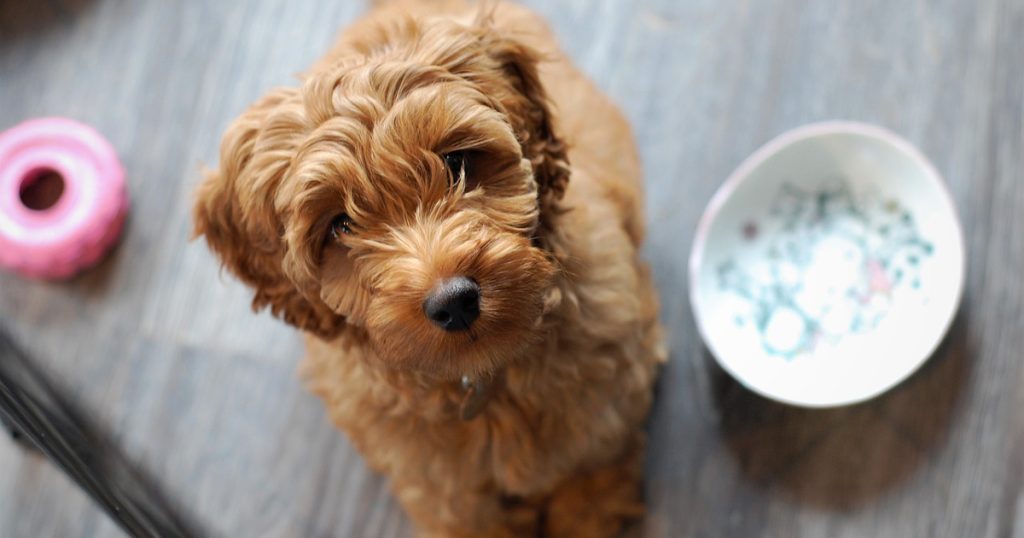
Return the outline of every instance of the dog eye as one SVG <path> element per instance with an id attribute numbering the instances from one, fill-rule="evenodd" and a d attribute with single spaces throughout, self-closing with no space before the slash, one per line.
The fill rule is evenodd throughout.
<path id="1" fill-rule="evenodd" d="M 353 233 L 354 222 L 346 213 L 342 213 L 333 218 L 330 224 L 329 232 L 331 239 L 335 240 L 339 239 L 342 234 L 349 235 Z"/>
<path id="2" fill-rule="evenodd" d="M 464 181 L 466 173 L 466 156 L 464 151 L 456 151 L 444 155 L 443 157 L 446 166 L 449 172 L 450 181 L 451 185 L 455 185 L 460 181 Z"/>

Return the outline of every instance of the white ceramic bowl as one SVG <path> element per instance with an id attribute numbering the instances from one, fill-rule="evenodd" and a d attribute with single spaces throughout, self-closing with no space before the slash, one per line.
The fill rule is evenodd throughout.
<path id="1" fill-rule="evenodd" d="M 963 235 L 951 196 L 933 165 L 909 143 L 882 128 L 850 122 L 827 122 L 800 127 L 777 137 L 746 159 L 715 194 L 701 219 L 690 257 L 690 302 L 702 337 L 720 365 L 746 387 L 767 397 L 795 405 L 822 407 L 855 403 L 880 394 L 909 376 L 933 353 L 950 326 L 961 299 L 966 272 Z"/>

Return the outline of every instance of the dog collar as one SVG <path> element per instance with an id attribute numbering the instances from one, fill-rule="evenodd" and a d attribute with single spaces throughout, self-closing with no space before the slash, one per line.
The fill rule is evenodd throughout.
<path id="1" fill-rule="evenodd" d="M 467 375 L 461 377 L 461 384 L 464 394 L 460 406 L 460 417 L 462 421 L 471 421 L 483 411 L 490 399 L 493 391 L 490 383 L 482 379 L 474 379 Z"/>

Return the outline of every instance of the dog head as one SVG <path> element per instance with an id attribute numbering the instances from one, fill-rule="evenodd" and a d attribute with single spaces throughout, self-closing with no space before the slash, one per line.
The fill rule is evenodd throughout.
<path id="1" fill-rule="evenodd" d="M 537 73 L 538 53 L 515 39 L 500 35 L 484 21 L 465 26 L 451 21 L 419 22 L 405 19 L 364 42 L 355 41 L 335 64 L 322 64 L 306 78 L 302 89 L 277 89 L 255 104 L 229 127 L 222 141 L 219 169 L 210 173 L 199 189 L 194 214 L 196 228 L 229 269 L 255 289 L 254 308 L 268 307 L 287 322 L 326 338 L 351 329 L 362 331 L 380 359 L 396 367 L 430 371 L 451 377 L 488 372 L 518 355 L 535 337 L 558 266 L 546 246 L 569 175 L 564 143 L 555 135 L 554 120 Z"/>

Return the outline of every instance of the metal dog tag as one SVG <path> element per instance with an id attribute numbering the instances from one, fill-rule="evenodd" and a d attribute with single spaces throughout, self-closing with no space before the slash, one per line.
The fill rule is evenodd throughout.
<path id="1" fill-rule="evenodd" d="M 469 421 L 475 418 L 483 411 L 490 399 L 491 393 L 489 384 L 481 380 L 474 381 L 467 376 L 462 376 L 462 387 L 466 392 L 460 405 L 460 418 L 465 421 Z"/>

